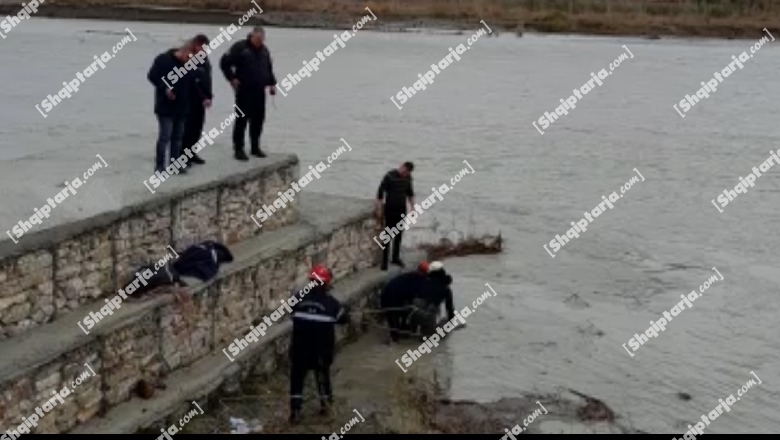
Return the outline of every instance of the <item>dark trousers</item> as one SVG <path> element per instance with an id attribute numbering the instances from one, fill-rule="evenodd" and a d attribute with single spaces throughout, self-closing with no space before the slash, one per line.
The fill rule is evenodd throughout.
<path id="1" fill-rule="evenodd" d="M 265 116 L 265 92 L 262 90 L 258 92 L 241 92 L 236 94 L 236 104 L 241 111 L 237 112 L 239 116 L 235 122 L 233 134 L 234 150 L 243 152 L 245 143 L 245 133 L 247 124 L 249 124 L 249 131 L 251 151 L 256 152 L 260 151 L 260 137 L 262 132 Z M 240 117 L 242 111 L 246 116 Z"/>
<path id="2" fill-rule="evenodd" d="M 392 243 L 392 261 L 396 261 L 400 260 L 400 252 L 403 229 L 398 229 L 398 233 L 394 238 L 392 242 L 387 244 L 383 250 L 382 270 L 386 270 L 388 267 L 388 257 L 390 253 L 390 248 Z M 385 221 L 385 227 L 394 228 L 402 219 L 401 214 L 406 214 L 405 210 L 396 210 L 385 208 L 385 215 L 384 213 Z"/>
<path id="3" fill-rule="evenodd" d="M 395 342 L 399 341 L 400 336 L 398 330 L 404 328 L 403 322 L 404 323 L 405 314 L 408 314 L 408 311 L 395 310 L 385 311 L 385 313 L 387 324 L 390 330 L 390 335 L 391 339 Z"/>
<path id="4" fill-rule="evenodd" d="M 187 118 L 185 126 L 182 144 L 182 152 L 184 148 L 190 148 L 199 141 L 203 129 L 205 118 L 205 108 L 203 107 L 201 99 L 196 99 L 194 103 L 190 108 Z"/>
<path id="5" fill-rule="evenodd" d="M 309 370 L 314 370 L 321 404 L 322 406 L 333 402 L 330 372 L 330 364 L 321 359 L 302 356 L 298 358 L 293 357 L 291 362 L 290 385 L 290 407 L 292 411 L 297 411 L 302 408 L 303 400 L 303 391 L 306 376 Z"/>
<path id="6" fill-rule="evenodd" d="M 424 336 L 430 336 L 436 331 L 438 315 L 440 306 L 426 302 L 425 300 L 418 298 L 413 301 L 414 311 L 409 316 L 409 320 L 412 330 L 415 331 L 419 330 Z"/>
<path id="7" fill-rule="evenodd" d="M 155 171 L 163 171 L 168 164 L 179 157 L 182 152 L 182 144 L 186 115 L 172 116 L 167 116 L 157 115 L 159 128 L 156 146 Z M 166 155 L 170 158 L 166 162 Z"/>

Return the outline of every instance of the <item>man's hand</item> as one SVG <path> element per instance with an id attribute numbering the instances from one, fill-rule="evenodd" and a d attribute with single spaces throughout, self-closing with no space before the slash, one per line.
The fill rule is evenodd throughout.
<path id="1" fill-rule="evenodd" d="M 239 81 L 238 79 L 234 79 L 230 81 L 230 84 L 234 91 L 236 91 L 239 85 Z"/>
<path id="2" fill-rule="evenodd" d="M 274 95 L 276 94 L 276 88 L 275 86 L 271 86 L 270 88 L 269 86 L 269 94 L 273 96 Z"/>
<path id="3" fill-rule="evenodd" d="M 165 93 L 166 93 L 167 98 L 170 100 L 174 100 L 177 98 L 171 89 L 166 89 Z"/>
<path id="4" fill-rule="evenodd" d="M 203 104 L 204 108 L 211 108 L 212 104 L 212 100 L 211 99 L 207 99 L 203 101 Z"/>

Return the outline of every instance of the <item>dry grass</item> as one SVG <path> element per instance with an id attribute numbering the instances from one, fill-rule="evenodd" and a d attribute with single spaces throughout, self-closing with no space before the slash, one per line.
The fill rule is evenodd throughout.
<path id="1" fill-rule="evenodd" d="M 295 13 L 308 14 L 315 13 L 330 17 L 363 16 L 367 5 L 380 20 L 387 22 L 398 21 L 417 23 L 441 20 L 462 27 L 476 27 L 481 19 L 498 29 L 527 29 L 542 32 L 557 32 L 611 35 L 668 35 L 734 37 L 753 37 L 761 35 L 763 28 L 776 29 L 780 26 L 780 0 L 712 0 L 699 2 L 692 0 L 420 0 L 256 0 L 266 14 L 286 13 L 285 25 L 296 26 Z M 76 7 L 149 6 L 181 7 L 199 11 L 221 11 L 244 12 L 253 6 L 249 0 L 48 0 L 47 5 Z"/>

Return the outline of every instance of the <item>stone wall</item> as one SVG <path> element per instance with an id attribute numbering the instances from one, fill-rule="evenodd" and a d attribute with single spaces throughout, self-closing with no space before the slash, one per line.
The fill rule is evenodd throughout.
<path id="1" fill-rule="evenodd" d="M 168 245 L 179 251 L 194 243 L 209 239 L 229 244 L 296 222 L 298 218 L 298 204 L 294 203 L 273 215 L 259 229 L 250 217 L 263 203 L 271 204 L 279 192 L 288 189 L 297 176 L 297 157 L 240 176 L 169 194 L 147 195 L 145 201 L 117 212 L 104 213 L 97 217 L 80 221 L 80 229 L 69 224 L 37 232 L 35 237 L 28 237 L 15 247 L 0 251 L 0 341 L 22 333 L 31 328 L 53 321 L 58 316 L 103 297 L 112 296 L 125 285 L 134 268 L 157 261 L 169 253 Z M 31 242 L 40 244 L 25 247 Z"/>
<path id="2" fill-rule="evenodd" d="M 251 356 L 238 360 L 242 368 L 231 376 L 227 377 L 218 389 L 211 393 L 205 393 L 197 398 L 198 403 L 207 413 L 213 408 L 222 408 L 218 402 L 220 398 L 226 395 L 235 395 L 243 382 L 252 376 L 268 379 L 273 375 L 284 374 L 289 367 L 289 358 L 290 332 L 279 334 L 274 339 L 265 339 L 260 342 L 265 344 L 259 351 Z M 343 347 L 371 328 L 368 324 L 373 319 L 368 315 L 354 315 L 350 325 L 345 326 L 336 326 L 337 349 Z M 167 415 L 163 416 L 138 432 L 142 434 L 158 435 L 161 428 L 165 428 L 178 423 L 183 416 L 194 407 L 191 403 L 183 400 L 181 404 Z M 348 305 L 354 310 L 369 308 L 373 309 L 379 307 L 378 301 L 381 289 L 381 285 L 367 287 L 343 302 Z"/>
<path id="3" fill-rule="evenodd" d="M 279 306 L 280 299 L 289 295 L 290 287 L 301 282 L 312 262 L 321 261 L 338 269 L 339 278 L 376 264 L 377 250 L 364 244 L 372 242 L 373 219 L 365 218 L 342 227 L 328 235 L 321 236 L 299 249 L 271 256 L 223 275 L 215 282 L 197 289 L 191 303 L 174 301 L 148 311 L 92 343 L 71 352 L 62 358 L 37 367 L 34 371 L 0 385 L 0 427 L 18 426 L 22 416 L 27 416 L 51 396 L 52 391 L 70 383 L 73 371 L 84 371 L 83 363 L 88 361 L 97 374 L 65 399 L 65 404 L 56 406 L 57 412 L 47 414 L 34 432 L 64 432 L 95 415 L 99 410 L 109 408 L 130 399 L 140 379 L 151 383 L 164 379 L 165 373 L 189 365 L 213 352 L 219 352 L 235 338 L 245 336 L 253 319 L 260 318 Z M 262 360 L 261 370 L 271 372 L 287 354 L 288 343 L 280 340 L 269 345 L 274 356 Z"/>
<path id="4" fill-rule="evenodd" d="M 100 373 L 103 369 L 99 355 L 97 344 L 89 344 L 71 352 L 46 365 L 40 367 L 34 374 L 22 376 L 4 384 L 0 398 L 0 426 L 4 430 L 15 430 L 23 422 L 22 417 L 28 418 L 31 414 L 36 413 L 36 407 L 43 408 L 43 404 L 53 397 L 53 391 L 61 392 L 65 386 L 70 390 L 70 395 L 63 397 L 63 403 L 57 402 L 53 409 L 40 418 L 33 432 L 38 433 L 62 433 L 98 414 L 104 394 L 101 388 L 104 380 Z M 89 371 L 85 364 L 92 368 L 97 376 L 85 378 L 81 384 L 74 387 L 74 382 L 81 373 Z"/>

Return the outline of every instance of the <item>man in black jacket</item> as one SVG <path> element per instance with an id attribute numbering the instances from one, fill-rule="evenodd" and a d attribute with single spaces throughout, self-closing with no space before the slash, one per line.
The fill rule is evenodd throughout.
<path id="1" fill-rule="evenodd" d="M 246 116 L 236 120 L 233 135 L 235 158 L 242 161 L 248 161 L 244 148 L 245 132 L 248 118 L 250 127 L 251 155 L 258 157 L 263 157 L 267 156 L 260 150 L 260 141 L 265 115 L 265 88 L 269 87 L 269 94 L 275 95 L 276 79 L 273 72 L 272 61 L 268 50 L 264 44 L 265 33 L 261 27 L 255 27 L 246 40 L 237 42 L 222 56 L 220 63 L 221 70 L 235 92 L 236 104 Z"/>
<path id="2" fill-rule="evenodd" d="M 211 107 L 213 98 L 212 87 L 212 67 L 208 58 L 209 57 L 205 57 L 203 62 L 197 65 L 197 70 L 191 73 L 195 77 L 192 86 L 189 109 L 183 139 L 183 144 L 184 148 L 191 148 L 201 137 L 205 119 L 205 110 Z M 209 44 L 209 40 L 204 34 L 199 34 L 190 41 L 190 46 L 194 55 L 203 50 L 203 46 Z M 205 164 L 205 161 L 196 154 L 198 153 L 192 153 L 193 157 L 189 160 L 196 164 Z"/>
<path id="3" fill-rule="evenodd" d="M 293 330 L 290 351 L 291 368 L 290 379 L 290 423 L 300 423 L 303 400 L 303 387 L 308 370 L 314 370 L 320 398 L 321 414 L 326 414 L 333 400 L 330 376 L 330 367 L 333 361 L 335 345 L 335 324 L 346 324 L 349 320 L 349 309 L 330 294 L 333 276 L 330 270 L 321 265 L 315 265 L 310 272 L 310 281 L 318 280 L 321 284 L 314 287 L 306 294 L 300 292 L 294 296 L 299 300 L 292 305 Z"/>
<path id="4" fill-rule="evenodd" d="M 429 265 L 427 261 L 422 261 L 418 266 L 417 271 L 413 272 L 402 273 L 389 281 L 384 287 L 380 295 L 380 306 L 383 311 L 386 318 L 390 333 L 391 342 L 398 342 L 400 338 L 399 334 L 399 330 L 406 330 L 405 321 L 412 311 L 412 303 L 415 298 L 423 296 L 428 288 L 428 281 L 427 274 Z"/>
<path id="5" fill-rule="evenodd" d="M 154 61 L 148 73 L 147 78 L 155 87 L 155 104 L 154 109 L 159 125 L 159 131 L 156 148 L 155 171 L 163 172 L 168 164 L 165 153 L 169 153 L 169 161 L 175 161 L 182 153 L 182 142 L 187 113 L 189 109 L 189 101 L 194 75 L 185 75 L 169 88 L 163 78 L 176 68 L 185 70 L 184 65 L 190 58 L 192 51 L 188 44 L 177 49 L 171 49 L 157 56 Z M 186 173 L 186 168 L 181 168 L 180 173 Z"/>
<path id="6" fill-rule="evenodd" d="M 375 204 L 375 209 L 380 212 L 384 200 L 384 227 L 392 227 L 403 219 L 402 215 L 407 214 L 407 198 L 410 208 L 414 206 L 414 194 L 411 173 L 414 168 L 413 162 L 406 162 L 396 169 L 388 172 L 383 178 L 378 189 Z M 404 268 L 404 264 L 400 259 L 400 249 L 403 230 L 399 232 L 392 241 L 392 263 Z M 380 270 L 388 270 L 388 258 L 390 251 L 390 242 L 383 250 L 383 258 Z"/>
<path id="7" fill-rule="evenodd" d="M 424 336 L 428 336 L 434 332 L 438 323 L 438 318 L 441 305 L 444 301 L 447 314 L 448 320 L 452 320 L 455 316 L 453 294 L 450 288 L 452 281 L 452 277 L 446 273 L 441 262 L 436 261 L 429 263 L 427 289 L 412 302 L 415 307 L 415 311 L 410 318 L 413 328 L 420 327 L 420 331 Z"/>

